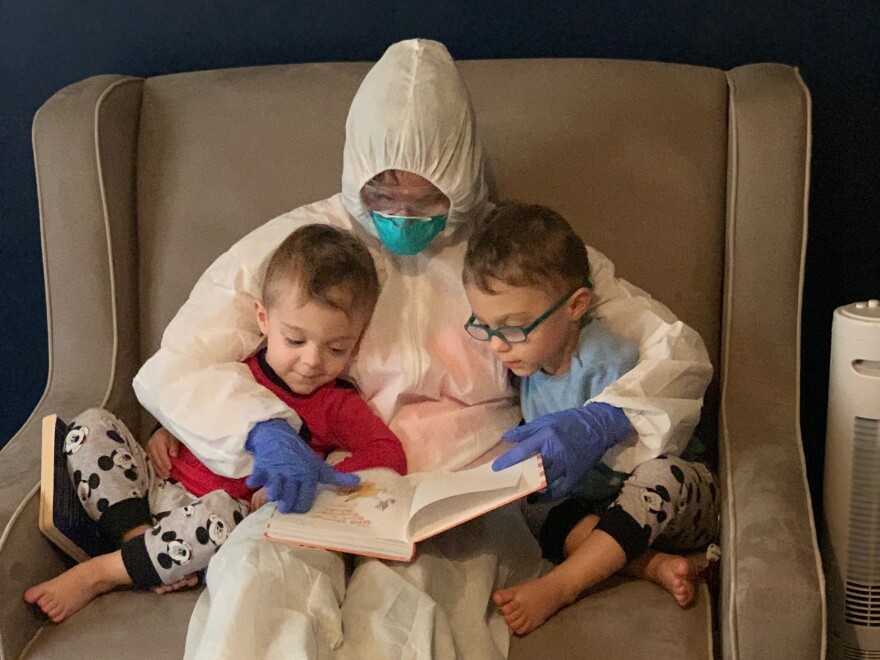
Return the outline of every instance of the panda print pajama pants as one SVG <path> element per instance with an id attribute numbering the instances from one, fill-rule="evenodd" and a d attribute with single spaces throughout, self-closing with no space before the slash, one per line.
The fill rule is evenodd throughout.
<path id="1" fill-rule="evenodd" d="M 715 477 L 705 465 L 675 457 L 661 456 L 641 464 L 622 482 L 620 490 L 611 501 L 595 502 L 572 498 L 551 509 L 541 530 L 540 541 L 545 558 L 560 564 L 564 558 L 563 548 L 566 537 L 585 516 L 594 514 L 600 517 L 595 529 L 606 532 L 619 543 L 630 562 L 650 548 L 675 554 L 697 550 L 715 540 L 719 530 L 719 512 L 718 489 Z"/>
<path id="2" fill-rule="evenodd" d="M 194 496 L 175 480 L 157 478 L 146 453 L 119 419 L 103 409 L 89 409 L 76 417 L 68 427 L 64 445 L 69 473 L 84 509 L 108 538 L 120 545 L 125 566 L 135 586 L 145 588 L 172 583 L 206 568 L 211 558 L 248 511 L 248 503 L 234 498 L 222 490 L 213 491 L 201 497 Z M 140 525 L 149 526 L 145 533 L 120 544 L 122 534 Z"/>

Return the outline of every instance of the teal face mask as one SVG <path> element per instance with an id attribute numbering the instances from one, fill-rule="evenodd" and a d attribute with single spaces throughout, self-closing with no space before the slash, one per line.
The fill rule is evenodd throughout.
<path id="1" fill-rule="evenodd" d="M 378 211 L 368 210 L 380 239 L 387 249 L 396 254 L 403 255 L 414 255 L 424 250 L 428 245 L 445 227 L 448 214 L 423 217 L 418 218 L 388 215 Z"/>

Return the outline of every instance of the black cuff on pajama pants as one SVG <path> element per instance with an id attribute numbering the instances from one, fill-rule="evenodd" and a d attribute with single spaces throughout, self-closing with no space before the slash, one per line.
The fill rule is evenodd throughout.
<path id="1" fill-rule="evenodd" d="M 539 541 L 543 557 L 556 564 L 562 563 L 564 559 L 564 542 L 568 535 L 579 522 L 593 511 L 582 502 L 573 498 L 565 501 L 551 509 L 539 532 Z"/>
<path id="2" fill-rule="evenodd" d="M 123 534 L 136 527 L 145 524 L 152 527 L 153 523 L 149 506 L 145 498 L 130 498 L 116 503 L 111 506 L 102 514 L 98 524 L 101 533 L 109 540 L 116 544 L 120 543 Z"/>
<path id="3" fill-rule="evenodd" d="M 649 527 L 639 525 L 637 521 L 621 507 L 614 505 L 600 514 L 600 520 L 594 529 L 603 531 L 611 536 L 621 547 L 624 551 L 628 562 L 640 556 L 648 549 L 651 531 Z"/>
<path id="4" fill-rule="evenodd" d="M 135 587 L 142 589 L 146 589 L 158 586 L 163 583 L 157 572 L 147 551 L 144 535 L 139 535 L 122 544 L 121 549 L 122 559 L 127 572 Z"/>

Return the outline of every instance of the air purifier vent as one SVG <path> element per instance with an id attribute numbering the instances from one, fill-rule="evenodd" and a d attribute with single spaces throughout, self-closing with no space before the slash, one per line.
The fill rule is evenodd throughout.
<path id="1" fill-rule="evenodd" d="M 853 432 L 852 484 L 850 504 L 847 567 L 847 578 L 845 586 L 845 619 L 848 623 L 871 627 L 880 626 L 880 474 L 880 421 L 863 417 L 855 417 Z"/>
<path id="2" fill-rule="evenodd" d="M 847 646 L 843 648 L 843 654 L 842 656 L 843 660 L 880 660 L 880 651 L 866 651 L 855 647 Z"/>

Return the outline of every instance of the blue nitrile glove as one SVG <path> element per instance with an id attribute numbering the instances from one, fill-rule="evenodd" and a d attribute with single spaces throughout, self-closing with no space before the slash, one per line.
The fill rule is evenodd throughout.
<path id="1" fill-rule="evenodd" d="M 542 455 L 548 487 L 539 499 L 556 499 L 570 494 L 577 483 L 588 471 L 597 465 L 606 451 L 626 438 L 632 427 L 623 410 L 605 403 L 593 402 L 586 405 L 540 416 L 528 423 L 507 431 L 501 438 L 517 445 L 497 458 L 491 466 L 496 472 L 538 453 Z"/>
<path id="2" fill-rule="evenodd" d="M 254 455 L 254 470 L 247 480 L 247 485 L 252 488 L 266 487 L 269 501 L 278 501 L 278 510 L 283 513 L 304 513 L 310 509 L 316 496 L 318 482 L 338 486 L 353 486 L 360 482 L 358 475 L 341 473 L 323 461 L 299 436 L 285 419 L 271 419 L 256 424 L 249 433 L 244 447 Z"/>

